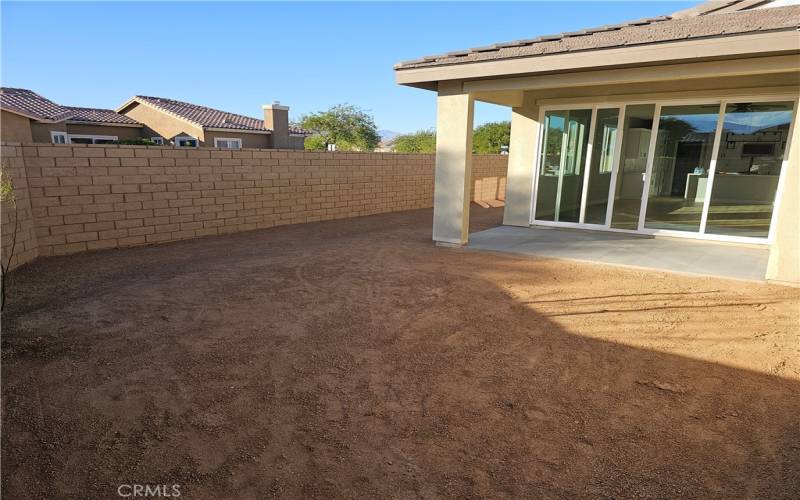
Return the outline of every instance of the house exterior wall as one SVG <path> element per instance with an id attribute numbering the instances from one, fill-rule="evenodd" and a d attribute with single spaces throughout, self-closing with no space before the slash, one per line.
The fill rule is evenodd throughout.
<path id="1" fill-rule="evenodd" d="M 65 122 L 57 123 L 43 123 L 31 122 L 32 142 L 37 143 L 52 143 L 51 132 L 55 131 L 62 132 L 67 132 L 67 126 Z"/>
<path id="2" fill-rule="evenodd" d="M 29 118 L 2 110 L 0 117 L 0 123 L 1 127 L 0 132 L 3 141 L 18 142 L 32 142 L 31 122 Z"/>
<path id="3" fill-rule="evenodd" d="M 145 125 L 152 133 L 146 137 L 157 136 L 161 136 L 168 140 L 178 135 L 183 134 L 194 137 L 201 141 L 205 141 L 203 129 L 179 119 L 173 116 L 148 106 L 136 103 L 132 103 L 127 109 L 121 111 L 121 113 Z"/>
<path id="4" fill-rule="evenodd" d="M 771 247 L 766 276 L 768 280 L 796 285 L 800 285 L 800 224 L 797 219 L 800 212 L 800 126 L 796 123 L 799 115 L 796 109 L 795 114 L 795 123 L 791 139 L 788 144 L 789 149 L 788 166 L 783 183 L 780 203 L 776 208 L 778 212 L 775 231 L 775 240 Z"/>
<path id="5" fill-rule="evenodd" d="M 17 168 L 11 172 L 16 184 L 25 188 L 30 205 L 24 248 L 18 262 L 26 262 L 38 255 L 46 256 L 162 242 L 276 226 L 431 207 L 433 203 L 434 154 L 319 152 L 276 150 L 231 150 L 109 145 L 2 145 L 3 161 Z M 502 199 L 507 157 L 498 155 L 475 155 L 471 198 Z"/>
<path id="6" fill-rule="evenodd" d="M 289 141 L 289 149 L 304 150 L 305 136 L 291 136 L 290 134 Z"/>
<path id="7" fill-rule="evenodd" d="M 119 140 L 134 139 L 144 137 L 142 127 L 130 127 L 107 125 L 96 125 L 80 124 L 66 123 L 66 130 L 68 134 L 93 135 L 98 135 L 117 136 Z"/>
<path id="8" fill-rule="evenodd" d="M 227 131 L 213 131 L 205 130 L 204 135 L 205 139 L 201 142 L 201 146 L 214 148 L 214 138 L 237 138 L 242 140 L 242 148 L 261 149 L 267 149 L 272 148 L 271 134 L 261 134 L 245 133 L 233 130 L 229 132 Z"/>
<path id="9" fill-rule="evenodd" d="M 800 94 L 800 70 L 768 74 L 668 80 L 614 85 L 570 86 L 568 79 L 561 79 L 562 87 L 522 91 L 521 105 L 512 108 L 511 144 L 508 171 L 508 185 L 504 218 L 504 224 L 525 226 L 530 223 L 536 160 L 539 153 L 539 113 L 541 106 L 572 107 L 583 105 L 604 104 L 610 107 L 632 102 L 656 102 L 674 100 L 699 103 L 723 99 L 767 100 L 779 96 L 792 100 Z M 796 221 L 799 199 L 800 141 L 795 117 L 794 135 L 789 144 L 789 155 L 780 200 L 776 207 L 778 214 L 775 220 L 775 240 L 771 247 L 770 261 L 766 278 L 776 281 L 800 284 L 800 226 Z M 730 71 L 739 61 L 726 61 Z"/>
<path id="10" fill-rule="evenodd" d="M 573 106 L 581 104 L 607 103 L 611 105 L 627 102 L 653 102 L 680 98 L 689 102 L 699 102 L 744 96 L 757 101 L 759 94 L 765 97 L 777 95 L 797 96 L 800 92 L 800 73 L 772 75 L 754 75 L 738 78 L 713 78 L 709 80 L 690 80 L 666 81 L 648 84 L 578 87 L 567 87 L 524 92 L 524 101 L 529 111 L 526 119 L 516 114 L 526 114 L 523 108 L 515 108 L 512 122 L 509 175 L 509 185 L 506 209 L 507 218 L 514 214 L 514 221 L 507 219 L 510 225 L 524 225 L 523 214 L 527 213 L 529 222 L 532 199 L 532 187 L 535 165 L 539 146 L 537 142 L 538 128 L 532 127 L 538 119 L 538 105 Z"/>

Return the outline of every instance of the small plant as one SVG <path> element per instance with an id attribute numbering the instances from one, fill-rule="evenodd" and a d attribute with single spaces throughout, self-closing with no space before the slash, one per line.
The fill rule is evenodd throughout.
<path id="1" fill-rule="evenodd" d="M 17 215 L 16 194 L 14 188 L 13 181 L 4 168 L 0 168 L 0 202 L 8 207 L 13 207 L 13 220 L 14 228 L 11 237 L 11 242 L 7 257 L 5 263 L 0 258 L 0 311 L 4 310 L 6 298 L 7 279 L 8 273 L 13 257 L 15 251 L 17 234 L 19 229 L 19 219 Z"/>

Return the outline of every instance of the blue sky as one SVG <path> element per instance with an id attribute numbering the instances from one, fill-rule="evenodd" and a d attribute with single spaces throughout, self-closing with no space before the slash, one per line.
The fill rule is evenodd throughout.
<path id="1" fill-rule="evenodd" d="M 19 3 L 3 1 L 1 5 L 2 21 L 1 85 L 28 88 L 64 105 L 114 108 L 135 94 L 174 98 L 257 117 L 261 115 L 260 105 L 278 100 L 291 107 L 291 118 L 347 101 L 373 113 L 379 128 L 407 132 L 435 126 L 435 93 L 395 85 L 392 67 L 395 62 L 459 49 L 671 13 L 700 2 L 641 2 L 385 3 L 153 3 Z M 511 115 L 507 108 L 478 104 L 475 123 L 506 119 Z"/>

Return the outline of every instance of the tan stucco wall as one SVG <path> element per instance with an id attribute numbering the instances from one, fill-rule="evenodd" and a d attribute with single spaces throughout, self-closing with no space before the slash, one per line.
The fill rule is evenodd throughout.
<path id="1" fill-rule="evenodd" d="M 66 132 L 66 125 L 64 122 L 58 123 L 43 123 L 31 122 L 32 137 L 32 141 L 36 143 L 51 143 L 52 139 L 50 133 L 54 131 Z"/>
<path id="2" fill-rule="evenodd" d="M 32 134 L 31 130 L 30 119 L 7 111 L 2 111 L 0 118 L 0 140 L 7 142 L 32 142 Z"/>
<path id="3" fill-rule="evenodd" d="M 205 131 L 205 139 L 202 141 L 201 146 L 208 147 L 214 147 L 214 138 L 237 138 L 242 140 L 242 148 L 272 148 L 271 136 L 268 134 L 259 134 L 245 133 L 234 131 Z"/>
<path id="4" fill-rule="evenodd" d="M 506 204 L 504 212 L 504 225 L 528 226 L 530 222 L 533 178 L 533 166 L 535 162 L 537 146 L 536 142 L 539 132 L 539 108 L 531 97 L 520 106 L 512 109 L 511 132 L 509 151 L 508 176 L 506 194 Z"/>
<path id="5" fill-rule="evenodd" d="M 472 151 L 472 137 L 474 109 L 474 96 L 462 92 L 459 84 L 440 84 L 437 99 L 437 127 L 433 233 L 433 240 L 439 243 L 455 245 L 464 245 L 468 241 Z"/>
<path id="6" fill-rule="evenodd" d="M 796 121 L 799 113 L 795 112 L 795 122 L 792 137 L 788 145 L 789 149 L 788 163 L 780 196 L 775 231 L 775 241 L 771 247 L 766 276 L 768 280 L 789 283 L 800 286 L 800 222 L 798 218 L 800 214 L 800 128 Z"/>
<path id="7" fill-rule="evenodd" d="M 119 140 L 139 138 L 142 137 L 142 127 L 128 127 L 112 126 L 94 125 L 72 124 L 67 124 L 66 129 L 68 134 L 97 135 L 117 136 Z"/>
<path id="8" fill-rule="evenodd" d="M 141 127 L 127 127 L 96 125 L 73 124 L 64 122 L 58 123 L 31 123 L 32 140 L 26 142 L 45 143 L 52 143 L 51 132 L 55 131 L 65 132 L 69 134 L 116 136 L 119 140 L 143 137 L 148 137 Z"/>
<path id="9" fill-rule="evenodd" d="M 145 125 L 157 135 L 163 137 L 168 140 L 178 135 L 183 134 L 191 136 L 203 141 L 205 140 L 203 130 L 198 127 L 148 106 L 135 103 L 133 103 L 125 109 L 121 111 L 121 113 Z"/>

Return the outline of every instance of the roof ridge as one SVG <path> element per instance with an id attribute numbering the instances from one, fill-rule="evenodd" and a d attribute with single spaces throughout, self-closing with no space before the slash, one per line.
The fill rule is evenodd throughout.
<path id="1" fill-rule="evenodd" d="M 218 113 L 222 115 L 223 123 L 229 123 L 246 127 L 246 124 L 236 123 L 227 119 L 229 117 L 237 117 L 262 123 L 262 128 L 259 130 L 270 130 L 263 126 L 263 119 L 223 110 L 176 99 L 153 96 L 137 95 L 133 97 L 145 100 L 150 104 L 165 112 L 203 128 L 207 127 L 214 128 L 214 125 L 208 125 L 190 118 L 184 114 L 179 113 L 164 106 L 160 105 L 159 101 L 171 103 L 181 106 L 210 111 L 214 113 Z M 253 129 L 257 127 L 247 127 Z"/>

